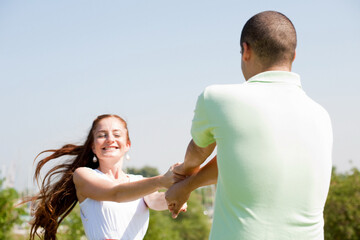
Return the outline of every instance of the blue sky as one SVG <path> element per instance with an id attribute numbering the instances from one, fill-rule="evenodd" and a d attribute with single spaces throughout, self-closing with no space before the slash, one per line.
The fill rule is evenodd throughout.
<path id="1" fill-rule="evenodd" d="M 301 75 L 303 87 L 307 94 L 326 108 L 331 115 L 334 131 L 333 163 L 342 172 L 354 166 L 360 167 L 360 93 L 360 80 L 356 73 L 360 65 L 360 4 L 359 0 L 339 1 L 303 1 L 295 2 L 283 0 L 263 1 L 162 1 L 12 1 L 0 0 L 0 101 L 2 134 L 0 134 L 0 168 L 3 177 L 13 171 L 15 186 L 19 189 L 32 188 L 33 159 L 41 150 L 57 148 L 66 143 L 82 143 L 94 118 L 102 113 L 115 113 L 125 118 L 128 122 L 132 142 L 131 159 L 125 166 L 141 167 L 147 165 L 157 167 L 162 173 L 172 164 L 182 160 L 190 137 L 190 127 L 196 98 L 207 85 L 245 82 L 240 69 L 239 39 L 241 30 L 247 19 L 260 11 L 275 10 L 282 12 L 292 20 L 297 30 L 298 38 L 297 56 L 292 69 Z"/>

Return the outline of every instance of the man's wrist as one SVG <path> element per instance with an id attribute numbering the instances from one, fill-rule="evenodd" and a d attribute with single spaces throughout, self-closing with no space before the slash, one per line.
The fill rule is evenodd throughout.
<path id="1" fill-rule="evenodd" d="M 185 188 L 187 192 L 191 192 L 198 188 L 198 182 L 196 180 L 196 173 L 192 175 L 191 175 L 184 180 L 185 181 L 184 184 Z"/>
<path id="2" fill-rule="evenodd" d="M 185 161 L 184 164 L 183 170 L 187 176 L 193 175 L 194 174 L 199 171 L 200 167 L 201 166 L 194 166 L 194 165 L 190 163 Z"/>

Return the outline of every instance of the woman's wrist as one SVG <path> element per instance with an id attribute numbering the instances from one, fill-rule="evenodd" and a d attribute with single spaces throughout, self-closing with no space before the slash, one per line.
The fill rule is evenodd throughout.
<path id="1" fill-rule="evenodd" d="M 165 174 L 163 175 L 156 176 L 157 180 L 157 188 L 158 186 L 157 190 L 163 189 L 165 188 L 169 188 L 171 184 L 169 182 L 169 176 L 168 176 Z"/>

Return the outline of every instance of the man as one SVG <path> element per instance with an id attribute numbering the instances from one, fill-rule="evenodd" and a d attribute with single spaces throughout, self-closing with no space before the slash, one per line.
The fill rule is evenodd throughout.
<path id="1" fill-rule="evenodd" d="M 331 174 L 332 131 L 330 119 L 326 111 L 306 95 L 302 89 L 299 75 L 291 72 L 292 63 L 295 57 L 296 39 L 296 31 L 291 21 L 281 13 L 270 11 L 258 13 L 247 21 L 242 31 L 240 40 L 242 57 L 241 64 L 244 77 L 247 81 L 242 84 L 208 86 L 198 99 L 193 120 L 191 133 L 193 138 L 189 144 L 183 163 L 174 169 L 175 173 L 189 177 L 172 186 L 166 194 L 169 208 L 176 217 L 183 203 L 187 200 L 191 191 L 201 186 L 217 183 L 213 223 L 209 239 L 232 240 L 236 239 L 255 240 L 323 239 L 323 210 L 328 192 Z M 199 167 L 213 151 L 217 145 L 217 156 L 201 169 Z"/>

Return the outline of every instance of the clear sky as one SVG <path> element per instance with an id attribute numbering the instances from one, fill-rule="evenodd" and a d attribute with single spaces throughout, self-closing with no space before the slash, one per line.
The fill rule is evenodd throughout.
<path id="1" fill-rule="evenodd" d="M 1 176 L 13 173 L 16 189 L 32 188 L 33 160 L 41 150 L 58 148 L 67 143 L 82 143 L 94 118 L 98 115 L 106 113 L 115 113 L 125 118 L 128 122 L 132 142 L 131 159 L 125 166 L 141 167 L 147 165 L 156 167 L 163 173 L 171 164 L 183 160 L 186 147 L 190 139 L 190 126 L 197 97 L 207 85 L 245 82 L 240 69 L 239 39 L 241 30 L 247 19 L 260 11 L 275 10 L 282 12 L 292 20 L 297 30 L 298 38 L 297 56 L 292 69 L 301 75 L 303 87 L 307 94 L 326 108 L 332 117 L 334 132 L 333 164 L 341 171 L 346 171 L 353 166 L 360 167 L 360 78 L 356 74 L 360 66 L 360 0 L 337 0 L 301 1 L 276 0 L 268 1 L 216 1 L 212 0 L 152 1 L 94 1 L 75 0 L 50 1 L 0 0 L 0 108 L 1 112 L 0 157 Z"/>

